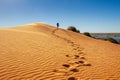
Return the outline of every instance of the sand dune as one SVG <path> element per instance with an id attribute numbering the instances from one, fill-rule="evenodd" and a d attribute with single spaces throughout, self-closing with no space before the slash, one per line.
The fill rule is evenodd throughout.
<path id="1" fill-rule="evenodd" d="M 115 44 L 105 41 L 93 39 L 85 36 L 81 34 L 76 33 L 62 29 L 56 29 L 55 27 L 42 23 L 35 23 L 33 24 L 32 24 L 5 29 L 0 29 L 0 80 L 120 80 L 120 45 Z"/>

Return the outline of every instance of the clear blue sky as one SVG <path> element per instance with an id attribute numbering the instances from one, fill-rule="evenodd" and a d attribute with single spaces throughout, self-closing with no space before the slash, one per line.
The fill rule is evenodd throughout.
<path id="1" fill-rule="evenodd" d="M 44 22 L 51 25 L 55 26 L 57 22 L 59 22 L 61 28 L 66 28 L 69 26 L 74 26 L 78 28 L 81 32 L 120 32 L 120 0 L 0 0 L 0 27 L 4 28 L 5 27 L 12 27 L 21 25 L 28 24 L 36 22 Z"/>

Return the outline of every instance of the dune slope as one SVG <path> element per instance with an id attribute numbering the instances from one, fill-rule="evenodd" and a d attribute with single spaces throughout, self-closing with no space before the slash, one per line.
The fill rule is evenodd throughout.
<path id="1" fill-rule="evenodd" d="M 0 80 L 120 80 L 120 50 L 120 45 L 118 45 L 105 41 L 93 39 L 85 36 L 81 34 L 76 33 L 62 29 L 57 29 L 54 27 L 46 24 L 40 23 L 35 23 L 33 24 L 27 25 L 6 29 L 0 29 Z"/>

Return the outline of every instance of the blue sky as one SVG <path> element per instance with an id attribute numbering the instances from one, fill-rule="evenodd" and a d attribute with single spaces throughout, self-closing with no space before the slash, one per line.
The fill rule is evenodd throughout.
<path id="1" fill-rule="evenodd" d="M 30 24 L 36 22 L 44 22 L 51 25 L 56 26 L 57 21 L 58 22 L 60 23 L 60 27 L 65 29 L 69 26 L 74 26 L 78 28 L 81 32 L 120 32 L 120 0 L 0 0 L 0 26 L 1 28 L 12 27 L 26 24 Z"/>

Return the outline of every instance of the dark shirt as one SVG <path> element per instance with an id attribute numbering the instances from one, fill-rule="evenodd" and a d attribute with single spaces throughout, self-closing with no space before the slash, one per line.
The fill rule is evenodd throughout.
<path id="1" fill-rule="evenodd" d="M 57 23 L 57 27 L 59 27 L 59 23 Z"/>

